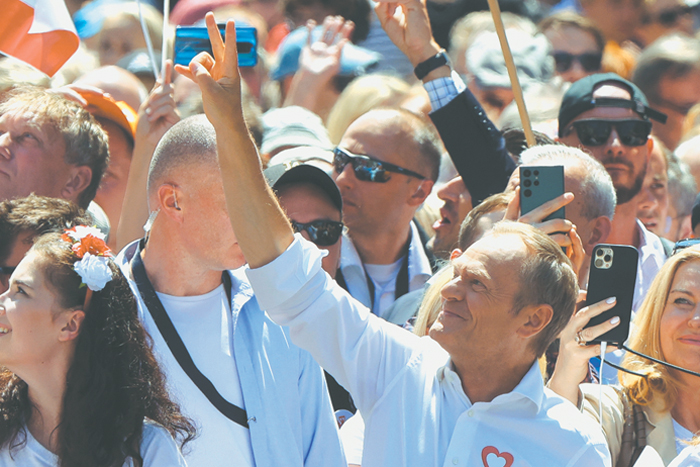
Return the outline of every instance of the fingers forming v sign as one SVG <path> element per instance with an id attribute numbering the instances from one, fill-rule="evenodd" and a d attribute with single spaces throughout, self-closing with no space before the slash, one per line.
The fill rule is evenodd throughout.
<path id="1" fill-rule="evenodd" d="M 214 57 L 204 51 L 193 58 L 188 67 L 177 65 L 175 70 L 196 82 L 202 91 L 205 114 L 215 127 L 233 119 L 237 121 L 242 118 L 241 103 L 240 78 L 238 70 L 235 23 L 231 20 L 227 21 L 225 33 L 226 41 L 222 38 L 212 13 L 208 13 L 205 18 Z"/>

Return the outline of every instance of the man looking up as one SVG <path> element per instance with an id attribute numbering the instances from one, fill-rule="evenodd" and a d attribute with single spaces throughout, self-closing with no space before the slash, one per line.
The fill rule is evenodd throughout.
<path id="1" fill-rule="evenodd" d="M 439 137 L 422 118 L 405 109 L 377 109 L 364 114 L 349 126 L 335 151 L 334 160 L 334 177 L 343 197 L 343 217 L 348 230 L 346 239 L 343 243 L 340 271 L 337 279 L 351 294 L 379 316 L 399 297 L 410 291 L 421 288 L 433 272 L 412 218 L 416 211 L 430 193 L 438 174 L 441 154 Z"/>
<path id="2" fill-rule="evenodd" d="M 367 418 L 364 466 L 441 466 L 450 458 L 454 465 L 492 464 L 501 460 L 514 465 L 611 465 L 601 430 L 586 421 L 576 408 L 544 388 L 536 359 L 566 324 L 573 311 L 578 289 L 574 272 L 557 244 L 530 226 L 506 223 L 463 253 L 454 252 L 455 277 L 442 291 L 444 307 L 428 339 L 421 339 L 377 318 L 348 295 L 321 268 L 321 252 L 294 233 L 262 176 L 260 161 L 242 116 L 236 49 L 224 45 L 212 15 L 206 20 L 216 60 L 200 54 L 187 70 L 202 88 L 207 116 L 215 127 L 230 220 L 238 232 L 238 241 L 252 269 L 247 272 L 267 312 L 289 327 L 292 338 L 306 346 L 350 392 Z M 235 25 L 230 21 L 226 28 L 226 43 L 235 44 Z M 394 17 L 399 25 L 405 18 Z"/>
<path id="3" fill-rule="evenodd" d="M 653 279 L 666 258 L 661 242 L 658 237 L 647 230 L 637 219 L 637 203 L 633 200 L 642 188 L 653 143 L 649 136 L 651 129 L 650 118 L 664 123 L 664 115 L 648 107 L 646 98 L 636 85 L 612 73 L 592 75 L 573 83 L 564 96 L 559 114 L 559 140 L 567 145 L 583 148 L 604 165 L 611 177 L 616 191 L 617 203 L 611 232 L 607 243 L 631 245 L 637 248 L 640 253 L 633 310 L 638 309 Z"/>
<path id="4" fill-rule="evenodd" d="M 0 107 L 0 200 L 26 196 L 31 193 L 65 199 L 74 202 L 85 210 L 94 197 L 108 162 L 109 154 L 106 134 L 91 115 L 77 104 L 57 95 L 35 87 L 21 87 L 10 91 Z"/>
<path id="5" fill-rule="evenodd" d="M 227 215 L 221 176 L 217 163 L 216 134 L 204 115 L 197 115 L 181 121 L 167 131 L 156 148 L 148 173 L 149 219 L 150 233 L 146 240 L 131 243 L 120 253 L 118 260 L 137 298 L 140 316 L 154 343 L 154 352 L 160 359 L 173 395 L 185 413 L 197 422 L 200 433 L 186 457 L 189 466 L 340 466 L 344 461 L 321 370 L 308 353 L 291 344 L 284 330 L 270 321 L 260 309 L 240 268 L 246 263 Z"/>

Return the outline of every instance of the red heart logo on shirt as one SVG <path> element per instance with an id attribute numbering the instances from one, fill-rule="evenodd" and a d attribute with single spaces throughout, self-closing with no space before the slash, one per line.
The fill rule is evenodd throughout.
<path id="1" fill-rule="evenodd" d="M 501 453 L 496 447 L 490 446 L 486 446 L 482 451 L 482 460 L 484 467 L 511 467 L 514 461 L 514 457 L 509 453 L 505 452 Z"/>

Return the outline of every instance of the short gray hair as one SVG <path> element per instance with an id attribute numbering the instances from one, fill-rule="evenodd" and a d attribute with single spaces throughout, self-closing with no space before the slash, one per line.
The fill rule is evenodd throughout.
<path id="1" fill-rule="evenodd" d="M 216 134 L 214 128 L 204 114 L 192 116 L 180 121 L 167 131 L 156 147 L 149 169 L 147 188 L 149 195 L 173 169 L 181 166 L 195 164 L 203 165 L 208 164 L 216 164 L 218 168 L 217 155 Z"/>
<path id="2" fill-rule="evenodd" d="M 535 146 L 526 150 L 521 153 L 522 165 L 561 165 L 565 167 L 582 167 L 586 177 L 580 180 L 581 188 L 580 196 L 583 200 L 582 215 L 589 220 L 604 216 L 612 220 L 617 202 L 616 194 L 611 177 L 601 163 L 583 151 L 579 149 L 559 144 L 549 145 Z"/>
<path id="3" fill-rule="evenodd" d="M 691 215 L 693 206 L 697 192 L 696 182 L 687 164 L 680 160 L 672 153 L 668 159 L 668 186 L 669 198 L 675 209 L 676 215 L 681 217 Z"/>

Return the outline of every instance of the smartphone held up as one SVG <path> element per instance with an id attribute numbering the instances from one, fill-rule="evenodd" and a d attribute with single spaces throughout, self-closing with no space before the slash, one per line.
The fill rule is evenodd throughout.
<path id="1" fill-rule="evenodd" d="M 209 38 L 208 29 L 204 26 L 177 26 L 174 49 L 174 64 L 179 65 L 188 66 L 190 62 L 195 56 L 201 52 L 207 52 L 212 55 L 212 47 Z M 254 67 L 257 63 L 257 32 L 254 27 L 236 26 L 236 43 L 238 55 L 238 67 Z M 218 27 L 222 37 L 225 38 L 225 24 L 219 24 Z"/>

